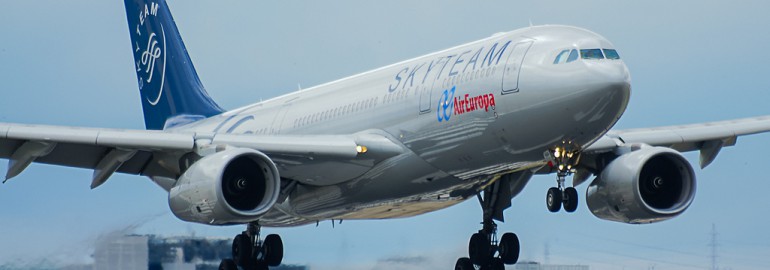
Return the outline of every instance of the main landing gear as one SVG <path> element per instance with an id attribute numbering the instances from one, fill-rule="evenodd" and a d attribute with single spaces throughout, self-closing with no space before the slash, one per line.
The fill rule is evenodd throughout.
<path id="1" fill-rule="evenodd" d="M 562 144 L 547 152 L 550 156 L 550 160 L 549 165 L 557 170 L 557 187 L 553 187 L 548 190 L 546 197 L 546 203 L 547 207 L 550 212 L 556 212 L 560 211 L 563 205 L 564 210 L 570 213 L 576 211 L 578 204 L 578 195 L 577 190 L 573 187 L 565 187 L 566 177 L 575 172 L 574 166 L 578 164 L 580 157 L 580 153 L 577 146 L 573 143 L 569 141 L 563 141 Z"/>
<path id="2" fill-rule="evenodd" d="M 244 270 L 268 270 L 270 266 L 275 267 L 281 264 L 283 257 L 283 244 L 279 235 L 275 234 L 271 234 L 265 237 L 264 241 L 260 240 L 260 226 L 254 222 L 247 225 L 247 230 L 235 236 L 232 246 L 232 259 L 228 259 L 222 260 L 219 266 L 219 270 L 239 270 L 238 265 Z"/>
<path id="3" fill-rule="evenodd" d="M 493 219 L 498 211 L 499 214 L 503 209 L 496 209 L 505 204 L 502 200 L 506 200 L 510 201 L 510 195 L 506 196 L 499 196 L 499 194 L 510 194 L 498 191 L 502 188 L 499 180 L 484 190 L 484 198 L 478 193 L 478 197 L 483 209 L 483 228 L 470 237 L 469 248 L 469 256 L 457 259 L 455 266 L 455 270 L 475 270 L 477 265 L 482 270 L 504 270 L 506 265 L 510 265 L 514 264 L 518 261 L 520 248 L 519 240 L 516 234 L 508 232 L 503 234 L 501 238 L 497 238 L 497 226 Z M 502 217 L 498 218 L 502 221 Z"/>
<path id="4" fill-rule="evenodd" d="M 516 234 L 510 232 L 505 233 L 498 241 L 496 231 L 497 231 L 496 224 L 490 219 L 484 221 L 484 228 L 471 236 L 469 244 L 469 257 L 459 258 L 456 263 L 455 270 L 476 270 L 475 266 L 480 266 L 480 270 L 504 270 L 506 265 L 510 265 L 515 264 L 518 260 L 520 248 L 519 240 Z"/>

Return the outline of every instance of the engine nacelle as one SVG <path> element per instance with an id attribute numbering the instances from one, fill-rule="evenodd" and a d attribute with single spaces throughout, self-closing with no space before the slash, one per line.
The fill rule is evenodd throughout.
<path id="1" fill-rule="evenodd" d="M 591 184 L 587 190 L 587 205 L 593 214 L 602 219 L 634 224 L 643 223 L 651 223 L 666 220 L 678 215 L 688 208 L 694 199 L 696 187 L 695 177 L 692 166 L 680 153 L 669 148 L 647 146 L 635 151 L 624 154 L 612 161 Z"/>
<path id="2" fill-rule="evenodd" d="M 271 209 L 278 199 L 280 190 L 280 180 L 279 173 L 273 161 L 263 153 L 252 149 L 238 148 L 230 149 L 207 156 L 194 163 L 179 179 L 176 184 L 169 192 L 169 204 L 172 211 L 178 218 L 187 221 L 208 224 L 216 224 L 221 225 L 254 221 Z"/>

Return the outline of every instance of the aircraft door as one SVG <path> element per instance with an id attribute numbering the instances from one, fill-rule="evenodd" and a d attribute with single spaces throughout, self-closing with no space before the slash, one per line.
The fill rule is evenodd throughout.
<path id="1" fill-rule="evenodd" d="M 291 105 L 291 103 L 287 103 L 287 104 L 282 105 L 280 109 L 276 114 L 271 125 L 270 132 L 270 134 L 279 134 L 287 127 L 284 123 L 284 121 Z"/>
<path id="2" fill-rule="evenodd" d="M 506 62 L 505 67 L 503 74 L 502 89 L 502 94 L 516 93 L 520 90 L 518 85 L 520 73 L 520 69 L 526 54 L 534 41 L 525 41 L 515 44 L 508 57 Z"/>
<path id="3" fill-rule="evenodd" d="M 419 105 L 420 114 L 426 113 L 430 112 L 432 103 L 431 100 L 433 89 L 432 85 L 427 87 L 424 83 L 423 85 L 419 87 L 420 95 L 420 107 Z"/>

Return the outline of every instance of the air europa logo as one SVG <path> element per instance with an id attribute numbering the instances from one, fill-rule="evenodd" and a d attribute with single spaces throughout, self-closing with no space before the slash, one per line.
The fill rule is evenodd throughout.
<path id="1" fill-rule="evenodd" d="M 494 95 L 490 93 L 477 96 L 470 97 L 469 94 L 465 94 L 463 98 L 454 98 L 454 114 L 458 115 L 474 111 L 483 109 L 488 112 L 491 107 L 494 111 L 495 104 L 495 100 Z"/>
<path id="2" fill-rule="evenodd" d="M 444 90 L 438 104 L 437 111 L 438 122 L 449 121 L 450 117 L 452 116 L 452 112 L 455 104 L 451 101 L 454 97 L 456 89 L 457 88 L 453 86 L 450 90 Z"/>
<path id="3" fill-rule="evenodd" d="M 145 5 L 139 12 L 139 22 L 136 26 L 135 45 L 136 71 L 138 75 L 138 79 L 139 87 L 145 95 L 145 99 L 153 106 L 157 105 L 162 97 L 165 80 L 166 62 L 166 37 L 164 29 L 160 23 L 156 23 L 159 6 L 157 3 L 153 2 Z M 158 36 L 154 29 L 156 25 L 160 27 L 160 36 Z M 152 17 L 153 22 L 149 22 Z"/>
<path id="4" fill-rule="evenodd" d="M 450 88 L 452 89 L 444 90 L 441 97 L 440 96 L 437 112 L 438 122 L 449 121 L 452 115 L 459 115 L 484 109 L 487 113 L 490 109 L 495 110 L 495 97 L 492 93 L 475 96 L 470 96 L 470 94 L 466 94 L 461 97 L 455 97 L 456 87 Z"/>

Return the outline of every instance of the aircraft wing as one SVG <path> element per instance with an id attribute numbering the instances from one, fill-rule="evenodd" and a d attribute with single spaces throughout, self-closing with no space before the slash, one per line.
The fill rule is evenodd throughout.
<path id="1" fill-rule="evenodd" d="M 770 131 L 770 116 L 762 116 L 732 120 L 685 125 L 611 131 L 594 143 L 583 150 L 584 154 L 593 155 L 611 151 L 621 146 L 641 143 L 650 145 L 668 147 L 683 152 L 699 150 L 701 168 L 708 166 L 716 157 L 722 147 L 735 145 L 739 136 L 761 133 Z"/>
<path id="2" fill-rule="evenodd" d="M 371 133 L 347 135 L 288 135 L 268 136 L 181 132 L 169 131 L 135 130 L 31 125 L 0 123 L 0 158 L 9 159 L 6 181 L 18 175 L 33 162 L 90 169 L 94 170 L 91 188 L 99 186 L 115 172 L 176 179 L 181 173 L 180 164 L 187 154 L 204 154 L 208 151 L 217 151 L 217 147 L 242 147 L 255 149 L 269 155 L 278 167 L 282 177 L 294 178 L 323 184 L 327 181 L 339 181 L 356 173 L 361 173 L 383 159 L 401 153 L 402 148 L 383 136 Z M 340 172 L 327 172 L 311 169 L 321 163 L 328 165 L 330 161 L 359 169 Z M 309 167 L 302 170 L 297 167 Z"/>

